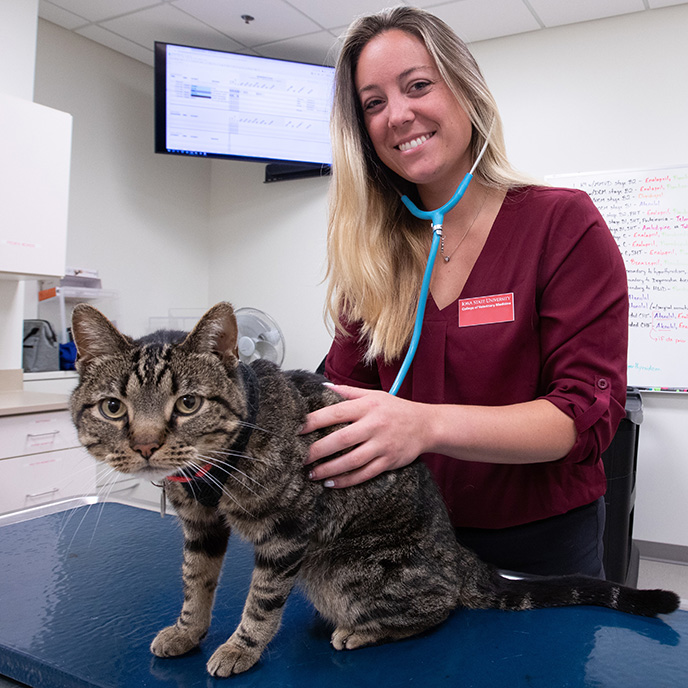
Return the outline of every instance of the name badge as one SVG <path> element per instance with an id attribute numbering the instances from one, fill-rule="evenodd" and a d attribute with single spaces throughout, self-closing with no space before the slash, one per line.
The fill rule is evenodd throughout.
<path id="1" fill-rule="evenodd" d="M 459 300 L 459 327 L 468 327 L 472 326 L 511 322 L 515 320 L 514 307 L 514 293 L 506 293 Z"/>

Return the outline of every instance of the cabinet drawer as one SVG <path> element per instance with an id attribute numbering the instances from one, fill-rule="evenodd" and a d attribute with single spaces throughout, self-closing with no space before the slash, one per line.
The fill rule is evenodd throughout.
<path id="1" fill-rule="evenodd" d="M 83 448 L 54 451 L 8 459 L 0 461 L 0 512 L 7 512 L 48 503 L 70 497 L 94 494 L 96 490 L 96 462 Z"/>
<path id="2" fill-rule="evenodd" d="M 30 455 L 50 451 L 79 447 L 77 434 L 68 411 L 51 412 L 17 415 L 0 417 L 0 459 Z"/>

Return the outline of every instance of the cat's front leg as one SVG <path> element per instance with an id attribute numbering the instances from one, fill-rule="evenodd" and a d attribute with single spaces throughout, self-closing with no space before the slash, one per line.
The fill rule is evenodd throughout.
<path id="1" fill-rule="evenodd" d="M 182 569 L 184 588 L 184 601 L 181 612 L 175 624 L 161 630 L 151 644 L 151 651 L 158 657 L 169 657 L 181 655 L 197 647 L 207 632 L 210 622 L 215 593 L 230 532 L 228 528 L 217 515 L 212 518 L 196 521 L 182 519 L 184 535 L 184 548 Z"/>
<path id="2" fill-rule="evenodd" d="M 256 548 L 254 569 L 250 589 L 244 608 L 240 624 L 227 642 L 220 646 L 210 658 L 207 667 L 211 675 L 224 677 L 246 671 L 258 661 L 263 651 L 276 632 L 280 624 L 284 605 L 291 591 L 305 554 L 307 543 L 303 540 L 281 541 Z"/>

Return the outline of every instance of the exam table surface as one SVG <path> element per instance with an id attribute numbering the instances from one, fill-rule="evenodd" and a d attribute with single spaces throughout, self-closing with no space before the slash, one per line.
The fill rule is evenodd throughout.
<path id="1" fill-rule="evenodd" d="M 121 503 L 101 502 L 19 520 L 0 517 L 0 677 L 0 686 L 20 683 L 37 688 L 191 688 L 212 686 L 290 688 L 320 687 L 455 686 L 463 688 L 679 688 L 688 685 L 688 612 L 682 611 L 656 619 L 636 617 L 601 608 L 584 607 L 512 612 L 489 610 L 456 610 L 443 625 L 414 639 L 352 651 L 335 651 L 329 644 L 330 630 L 297 589 L 287 602 L 282 626 L 254 669 L 229 679 L 213 679 L 204 667 L 214 649 L 228 638 L 239 621 L 252 571 L 252 548 L 233 534 L 218 591 L 211 629 L 199 649 L 179 658 L 159 659 L 148 650 L 157 631 L 175 621 L 183 599 L 181 580 L 182 533 L 175 518 Z"/>

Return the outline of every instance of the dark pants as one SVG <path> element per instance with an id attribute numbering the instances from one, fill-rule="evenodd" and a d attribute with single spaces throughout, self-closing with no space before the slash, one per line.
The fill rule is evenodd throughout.
<path id="1" fill-rule="evenodd" d="M 605 504 L 603 496 L 597 501 L 561 515 L 527 524 L 501 529 L 455 528 L 457 540 L 478 554 L 480 558 L 504 570 L 519 573 L 539 575 L 555 575 L 582 574 L 604 579 L 603 554 L 603 537 L 605 522 Z"/>

